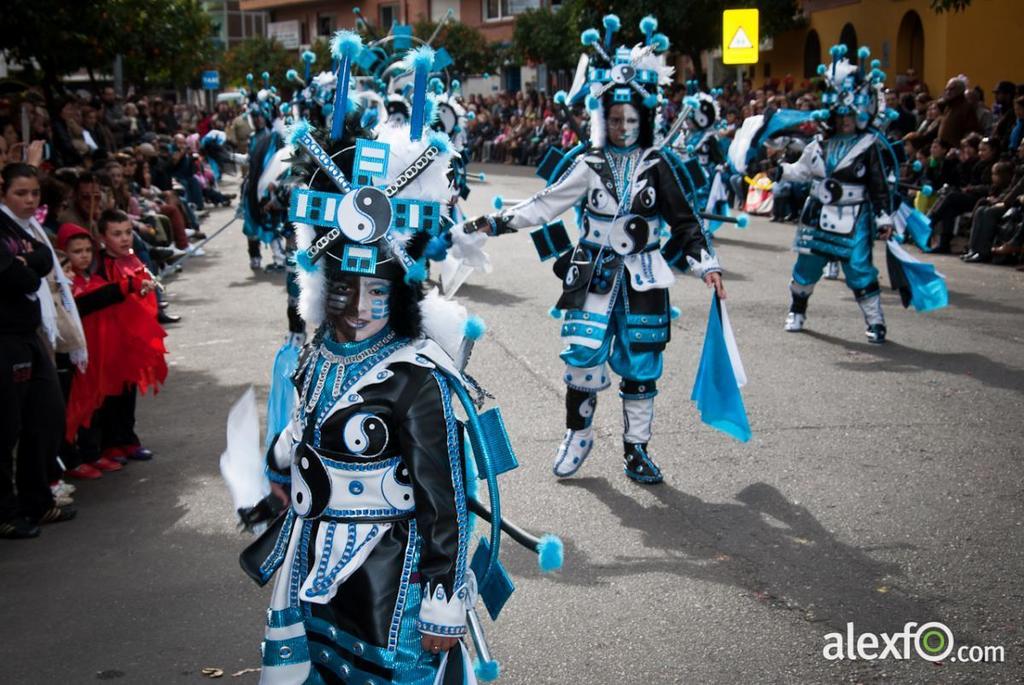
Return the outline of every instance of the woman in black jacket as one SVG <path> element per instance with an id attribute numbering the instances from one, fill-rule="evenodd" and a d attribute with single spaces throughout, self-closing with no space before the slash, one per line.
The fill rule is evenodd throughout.
<path id="1" fill-rule="evenodd" d="M 70 520 L 76 513 L 71 506 L 57 507 L 47 482 L 46 465 L 58 452 L 64 417 L 64 406 L 53 362 L 38 333 L 43 320 L 40 291 L 49 288 L 44 279 L 54 266 L 51 249 L 33 238 L 22 224 L 31 219 L 39 203 L 40 192 L 36 169 L 26 164 L 7 164 L 0 174 L 3 184 L 3 202 L 0 206 L 0 408 L 0 499 L 0 538 L 37 537 L 40 524 Z"/>

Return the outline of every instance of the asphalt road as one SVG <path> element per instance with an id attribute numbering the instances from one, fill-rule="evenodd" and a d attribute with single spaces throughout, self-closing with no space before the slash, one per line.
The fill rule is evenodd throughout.
<path id="1" fill-rule="evenodd" d="M 564 420 L 557 324 L 547 316 L 559 286 L 525 235 L 506 237 L 488 247 L 496 268 L 490 276 L 475 274 L 461 292 L 462 301 L 489 324 L 469 371 L 498 397 L 522 467 L 503 477 L 503 511 L 526 528 L 558 532 L 566 543 L 566 569 L 541 577 L 531 556 L 509 544 L 505 560 L 519 588 L 488 635 L 509 685 L 672 683 L 1020 682 L 1024 677 L 1024 499 L 1024 396 L 1024 273 L 942 257 L 937 262 L 949 279 L 951 307 L 928 315 L 902 310 L 894 293 L 884 294 L 891 342 L 881 347 L 867 345 L 858 308 L 842 282 L 823 282 L 813 297 L 806 334 L 784 333 L 792 227 L 755 220 L 745 232 L 726 226 L 718 234 L 732 320 L 750 382 L 743 391 L 755 437 L 744 445 L 702 424 L 689 398 L 708 312 L 710 293 L 694 277 L 680 278 L 671 295 L 684 314 L 674 322 L 651 447 L 667 475 L 664 485 L 647 489 L 625 480 L 620 467 L 620 412 L 614 391 L 602 395 L 596 421 L 600 442 L 579 477 L 558 483 L 548 470 Z M 251 384 L 264 398 L 272 359 L 286 332 L 283 276 L 250 273 L 239 224 L 216 240 L 169 285 L 174 310 L 185 318 L 169 332 L 171 375 L 160 395 L 139 401 L 139 431 L 158 458 L 80 486 L 78 521 L 45 529 L 40 540 L 0 545 L 0 683 L 201 682 L 204 666 L 224 669 L 223 682 L 256 683 L 257 674 L 236 672 L 257 666 L 268 590 L 258 588 L 237 568 L 237 554 L 249 538 L 235 530 L 231 505 L 217 468 L 228 407 Z M 853 625 L 856 632 L 898 633 L 907 621 L 946 623 L 958 644 L 1004 646 L 1004 664 L 930 663 L 919 658 L 827 661 L 825 634 Z M 470 197 L 468 214 L 489 210 L 492 195 L 522 198 L 542 185 L 522 170 L 494 167 Z M 205 225 L 218 227 L 229 214 L 219 209 Z"/>

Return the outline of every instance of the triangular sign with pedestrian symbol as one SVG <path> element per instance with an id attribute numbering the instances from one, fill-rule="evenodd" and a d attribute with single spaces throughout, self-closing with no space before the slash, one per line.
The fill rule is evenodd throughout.
<path id="1" fill-rule="evenodd" d="M 753 47 L 753 45 L 742 26 L 737 29 L 735 34 L 730 42 L 728 47 L 731 49 L 748 49 Z"/>
<path id="2" fill-rule="evenodd" d="M 731 65 L 754 64 L 758 62 L 759 24 L 759 14 L 757 9 L 724 10 L 722 25 L 722 64 Z"/>

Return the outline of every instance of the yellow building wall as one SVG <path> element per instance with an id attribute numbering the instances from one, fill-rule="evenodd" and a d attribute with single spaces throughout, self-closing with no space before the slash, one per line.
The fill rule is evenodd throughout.
<path id="1" fill-rule="evenodd" d="M 890 76 L 889 82 L 894 84 L 899 50 L 899 29 L 905 15 L 912 10 L 920 16 L 924 37 L 924 69 L 917 74 L 927 83 L 932 94 L 939 96 L 948 77 L 961 73 L 968 75 L 972 85 L 981 85 L 989 94 L 997 81 L 1005 79 L 1024 84 L 1024 59 L 1019 55 L 1024 42 L 1024 0 L 975 0 L 964 12 L 937 14 L 931 9 L 929 0 L 861 0 L 843 4 L 838 0 L 825 9 L 816 9 L 813 2 L 807 2 L 810 13 L 807 27 L 774 36 L 774 49 L 761 53 L 761 62 L 770 62 L 772 77 L 782 78 L 789 72 L 798 84 L 803 79 L 803 58 L 805 39 L 809 31 L 816 30 L 820 39 L 823 61 L 828 63 L 828 47 L 838 43 L 844 24 L 852 23 L 859 45 L 871 47 L 873 57 L 885 61 L 887 44 L 888 66 L 882 67 Z M 763 66 L 759 64 L 757 76 L 763 75 Z"/>

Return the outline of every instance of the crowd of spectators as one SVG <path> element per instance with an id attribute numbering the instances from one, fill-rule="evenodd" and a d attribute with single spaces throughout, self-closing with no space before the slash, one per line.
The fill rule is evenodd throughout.
<path id="1" fill-rule="evenodd" d="M 906 71 L 886 93 L 887 106 L 898 113 L 886 133 L 898 154 L 903 153 L 902 190 L 908 200 L 930 217 L 933 230 L 930 247 L 935 254 L 957 253 L 967 262 L 1021 261 L 1024 251 L 1024 85 L 1001 80 L 993 91 L 991 108 L 983 88 L 970 86 L 967 76 L 951 77 L 942 94 L 935 98 L 913 70 Z M 549 148 L 572 149 L 580 140 L 545 92 L 532 91 L 469 96 L 465 103 L 473 116 L 467 128 L 468 152 L 471 161 L 528 165 L 537 165 Z M 724 149 L 746 118 L 779 109 L 815 110 L 822 106 L 816 83 L 788 78 L 770 80 L 758 89 L 748 79 L 742 91 L 732 83 L 725 83 L 718 100 L 724 122 L 717 134 Z M 732 201 L 743 209 L 749 190 L 744 180 L 760 174 L 767 180 L 781 161 L 795 161 L 818 127 L 810 123 L 770 142 L 753 167 L 732 174 L 729 190 Z M 809 190 L 808 185 L 766 181 L 758 198 L 771 197 L 771 219 L 781 222 L 795 222 Z M 681 110 L 685 89 L 679 84 L 668 91 L 661 115 L 669 126 Z M 578 116 L 579 125 L 585 129 L 585 117 Z"/>
<path id="2" fill-rule="evenodd" d="M 187 256 L 202 256 L 203 224 L 211 205 L 231 205 L 234 196 L 219 192 L 217 174 L 200 153 L 201 137 L 212 128 L 222 129 L 244 151 L 249 134 L 245 117 L 223 104 L 213 113 L 144 95 L 125 102 L 109 86 L 96 95 L 70 95 L 49 106 L 32 90 L 0 101 L 0 406 L 0 538 L 37 537 L 40 525 L 74 519 L 72 479 L 92 480 L 153 456 L 134 431 L 136 393 L 161 384 L 166 374 L 163 326 L 181 320 L 168 310 L 160 279 Z"/>

